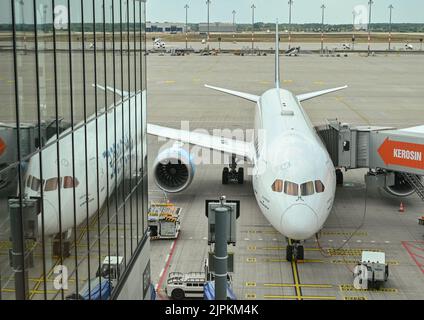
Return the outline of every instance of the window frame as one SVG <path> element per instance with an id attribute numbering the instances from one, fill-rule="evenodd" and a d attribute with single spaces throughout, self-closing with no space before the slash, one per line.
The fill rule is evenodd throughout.
<path id="1" fill-rule="evenodd" d="M 298 197 L 299 195 L 299 184 L 289 181 L 285 181 L 284 184 L 284 189 L 283 189 L 285 194 L 290 196 L 294 196 Z M 292 186 L 292 187 L 296 186 L 296 194 L 290 193 L 288 190 L 288 186 Z"/>

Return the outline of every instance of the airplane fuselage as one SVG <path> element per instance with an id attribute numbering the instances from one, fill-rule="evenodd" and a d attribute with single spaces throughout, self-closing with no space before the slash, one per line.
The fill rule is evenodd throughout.
<path id="1" fill-rule="evenodd" d="M 261 211 L 275 229 L 288 238 L 295 240 L 306 240 L 321 230 L 331 210 L 334 201 L 336 186 L 335 168 L 327 151 L 298 100 L 290 91 L 279 89 L 271 89 L 263 94 L 258 101 L 255 117 L 255 154 L 253 174 L 252 178 L 254 193 Z"/>
<path id="2" fill-rule="evenodd" d="M 40 179 L 40 158 L 38 154 L 34 155 L 29 161 L 28 168 L 24 181 L 24 197 L 38 197 L 43 196 L 43 214 L 39 215 L 39 230 L 41 234 L 42 217 L 44 220 L 44 235 L 52 235 L 64 232 L 77 226 L 100 210 L 106 200 L 122 182 L 124 178 L 139 177 L 139 172 L 142 167 L 142 150 L 144 128 L 141 119 L 145 119 L 145 108 L 141 107 L 146 95 L 141 92 L 117 104 L 115 109 L 111 108 L 106 112 L 99 112 L 97 121 L 93 120 L 94 115 L 87 119 L 87 124 L 81 122 L 75 126 L 74 137 L 74 144 L 69 129 L 60 134 L 60 140 L 55 143 L 56 135 L 47 142 L 47 147 L 41 151 L 42 160 L 43 180 Z"/>

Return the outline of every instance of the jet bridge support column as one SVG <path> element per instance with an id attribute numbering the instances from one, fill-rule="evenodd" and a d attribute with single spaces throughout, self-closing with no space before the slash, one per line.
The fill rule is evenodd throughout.
<path id="1" fill-rule="evenodd" d="M 32 252 L 27 252 L 26 243 L 27 240 L 35 240 L 38 232 L 37 224 L 38 220 L 37 215 L 39 211 L 39 199 L 28 199 L 10 198 L 8 204 L 10 219 L 10 226 L 12 247 L 9 252 L 10 265 L 14 273 L 15 285 L 15 294 L 16 300 L 25 300 L 29 298 L 28 281 L 28 268 L 32 267 L 33 263 L 32 258 Z"/>
<path id="2" fill-rule="evenodd" d="M 227 276 L 228 272 L 227 268 L 228 266 L 227 237 L 228 237 L 227 233 L 228 225 L 227 227 L 228 220 L 227 215 L 229 214 L 229 210 L 226 206 L 221 206 L 214 209 L 215 213 L 215 224 L 216 222 L 215 239 L 216 242 L 215 247 L 215 294 L 216 300 L 227 300 Z"/>

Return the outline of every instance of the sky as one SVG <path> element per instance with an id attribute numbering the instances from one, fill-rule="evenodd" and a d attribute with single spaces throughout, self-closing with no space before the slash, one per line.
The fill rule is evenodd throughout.
<path id="1" fill-rule="evenodd" d="M 289 11 L 288 0 L 211 0 L 210 11 L 210 22 L 232 22 L 232 11 L 236 10 L 236 23 L 251 23 L 252 12 L 251 5 L 255 3 L 255 21 L 266 22 L 275 22 L 277 17 L 282 24 L 288 22 Z M 351 24 L 353 19 L 352 12 L 356 5 L 367 5 L 368 0 L 293 0 L 292 23 L 310 23 L 321 22 L 321 6 L 324 2 L 326 8 L 325 15 L 327 24 Z M 207 10 L 206 1 L 202 0 L 147 0 L 147 20 L 154 22 L 185 22 L 185 3 L 190 6 L 188 13 L 190 23 L 207 22 Z M 389 22 L 389 5 L 393 4 L 393 23 L 424 23 L 424 0 L 375 0 L 372 9 L 372 22 Z"/>
<path id="2" fill-rule="evenodd" d="M 274 23 L 277 17 L 281 23 L 287 23 L 289 12 L 288 0 L 211 0 L 210 11 L 210 22 L 232 22 L 232 11 L 236 9 L 236 23 L 251 23 L 251 16 L 252 12 L 251 5 L 255 3 L 255 21 Z M 353 20 L 352 12 L 355 6 L 362 5 L 367 6 L 368 0 L 293 0 L 292 23 L 321 23 L 321 4 L 326 4 L 325 23 L 330 24 L 351 24 Z M 206 0 L 147 0 L 147 21 L 156 22 L 185 22 L 185 4 L 189 4 L 189 23 L 207 22 L 207 11 Z M 393 23 L 424 23 L 424 0 L 373 0 L 372 15 L 372 22 L 389 22 L 389 12 L 388 5 L 393 4 Z M 19 1 L 15 0 L 16 6 L 16 16 L 19 24 L 23 11 L 24 22 L 30 23 L 33 16 L 33 0 L 23 0 L 24 7 L 18 5 Z M 11 17 L 10 1 L 0 0 L 0 23 L 10 23 Z M 37 0 L 38 22 L 44 21 L 43 4 L 48 6 L 47 23 L 51 22 L 51 0 Z M 122 2 L 124 8 L 127 0 L 104 0 L 106 4 L 106 19 L 110 22 L 112 17 L 110 8 L 113 1 L 115 5 L 115 21 L 119 21 L 119 15 L 118 4 Z M 70 0 L 72 22 L 81 22 L 80 0 Z M 86 22 L 92 21 L 93 8 L 92 1 L 85 0 L 84 5 L 84 18 Z M 67 5 L 67 0 L 55 0 L 57 13 L 66 13 L 63 9 Z M 102 18 L 101 4 L 103 0 L 95 0 L 96 6 L 96 21 L 101 22 Z M 132 4 L 130 10 L 130 20 L 133 21 Z M 126 14 L 124 10 L 124 20 Z"/>

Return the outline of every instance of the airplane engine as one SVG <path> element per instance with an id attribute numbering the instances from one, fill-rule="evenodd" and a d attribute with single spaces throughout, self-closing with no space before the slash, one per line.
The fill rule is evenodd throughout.
<path id="1" fill-rule="evenodd" d="M 185 150 L 181 148 L 174 148 L 174 147 L 163 151 L 159 154 L 154 163 L 153 168 L 154 176 L 158 187 L 167 192 L 172 193 L 177 193 L 186 189 L 191 183 L 193 179 L 195 171 L 195 164 L 193 163 L 191 155 Z"/>
<path id="2" fill-rule="evenodd" d="M 406 181 L 402 174 L 396 172 L 395 175 L 395 184 L 392 186 L 388 186 L 384 189 L 392 195 L 399 197 L 406 197 L 412 195 L 415 191 L 415 189 L 410 185 L 408 181 Z"/>

